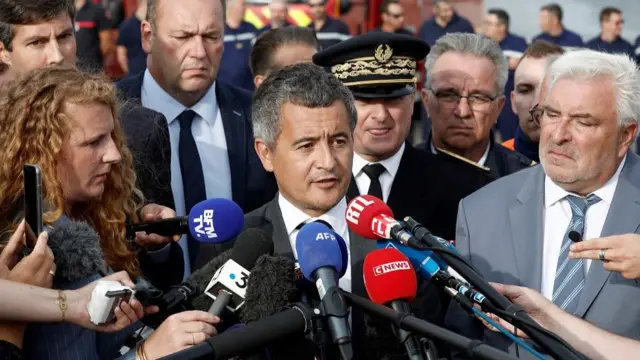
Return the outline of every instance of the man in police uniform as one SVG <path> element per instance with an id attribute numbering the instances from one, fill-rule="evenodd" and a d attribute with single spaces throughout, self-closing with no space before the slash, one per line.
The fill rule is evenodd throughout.
<path id="1" fill-rule="evenodd" d="M 245 0 L 228 0 L 226 4 L 226 13 L 224 37 L 224 50 L 220 67 L 218 74 L 218 79 L 228 83 L 245 89 L 250 91 L 254 91 L 253 77 L 250 70 L 249 61 L 253 42 L 255 42 L 257 30 L 251 23 L 244 21 L 244 17 L 246 9 Z"/>
<path id="2" fill-rule="evenodd" d="M 414 148 L 408 141 L 416 93 L 416 62 L 425 57 L 429 51 L 429 45 L 417 37 L 381 32 L 372 32 L 340 43 L 315 55 L 312 60 L 318 65 L 329 68 L 353 93 L 358 114 L 358 120 L 354 133 L 354 146 L 353 177 L 347 197 L 352 198 L 360 194 L 370 194 L 382 199 L 390 205 L 396 218 L 412 216 L 437 235 L 447 239 L 454 239 L 458 203 L 463 198 L 481 187 L 489 181 L 484 171 L 474 163 L 462 161 L 452 157 L 442 158 Z"/>

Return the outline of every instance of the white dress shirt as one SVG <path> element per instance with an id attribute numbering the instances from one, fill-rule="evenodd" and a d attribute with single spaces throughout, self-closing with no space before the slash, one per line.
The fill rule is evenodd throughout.
<path id="1" fill-rule="evenodd" d="M 547 299 L 552 299 L 558 259 L 565 234 L 572 217 L 572 212 L 566 196 L 571 195 L 579 196 L 563 189 L 546 176 L 545 178 L 543 222 L 543 259 L 541 292 Z M 626 160 L 626 155 L 613 177 L 606 182 L 602 187 L 592 193 L 602 200 L 588 207 L 585 216 L 585 226 L 583 234 L 583 240 L 591 239 L 600 237 L 617 185 L 620 174 Z M 591 260 L 584 260 L 585 277 L 587 276 L 591 262 Z"/>
<path id="2" fill-rule="evenodd" d="M 483 155 L 479 160 L 477 163 L 480 165 L 485 166 L 485 164 L 488 158 L 488 156 L 490 149 L 491 142 L 489 142 Z M 432 141 L 430 146 L 432 154 L 437 154 L 437 152 L 436 148 L 433 143 Z"/>
<path id="3" fill-rule="evenodd" d="M 214 83 L 200 101 L 190 108 L 197 114 L 192 125 L 192 130 L 202 165 L 207 198 L 232 198 L 231 176 L 226 139 L 220 112 L 217 102 Z M 144 75 L 141 93 L 141 99 L 142 105 L 163 114 L 168 121 L 171 149 L 171 184 L 177 215 L 182 216 L 187 215 L 179 156 L 180 123 L 175 119 L 184 111 L 188 109 L 165 91 L 155 80 L 147 69 Z M 185 276 L 190 275 L 190 268 L 188 248 L 185 236 L 180 241 L 185 257 Z"/>
<path id="4" fill-rule="evenodd" d="M 300 224 L 317 220 L 322 220 L 330 224 L 334 231 L 342 237 L 345 241 L 347 250 L 349 253 L 345 275 L 339 279 L 339 287 L 346 291 L 351 291 L 351 257 L 349 243 L 350 242 L 348 228 L 346 222 L 345 215 L 347 207 L 346 199 L 344 198 L 334 207 L 324 214 L 319 217 L 312 217 L 306 214 L 291 203 L 279 193 L 278 200 L 291 246 L 295 257 L 297 261 L 296 238 L 299 231 L 295 229 Z"/>
<path id="5" fill-rule="evenodd" d="M 405 149 L 405 144 L 403 143 L 400 149 L 391 157 L 378 162 L 379 164 L 383 165 L 386 171 L 381 174 L 379 178 L 382 190 L 383 197 L 382 201 L 387 202 L 389 197 L 393 182 L 398 171 L 403 153 Z M 353 164 L 352 170 L 360 194 L 367 194 L 372 180 L 369 177 L 363 170 L 364 167 L 373 163 L 364 159 L 356 153 L 354 153 Z"/>

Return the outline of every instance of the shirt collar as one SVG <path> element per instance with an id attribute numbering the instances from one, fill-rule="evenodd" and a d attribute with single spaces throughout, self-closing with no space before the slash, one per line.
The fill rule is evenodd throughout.
<path id="1" fill-rule="evenodd" d="M 601 188 L 600 188 L 592 193 L 596 195 L 604 202 L 611 205 L 614 196 L 618 181 L 620 175 L 626 161 L 627 156 L 625 155 L 616 172 Z M 545 178 L 545 208 L 549 208 L 569 195 L 579 196 L 578 195 L 568 192 L 552 181 L 550 177 L 546 175 Z"/>
<path id="2" fill-rule="evenodd" d="M 324 214 L 319 217 L 311 217 L 296 207 L 280 193 L 278 196 L 278 200 L 287 232 L 288 237 L 292 234 L 301 223 L 319 219 L 325 221 L 331 225 L 336 233 L 343 234 L 346 232 L 346 222 L 345 217 L 347 206 L 345 198 L 341 199 L 338 204 Z"/>
<path id="3" fill-rule="evenodd" d="M 402 156 L 405 150 L 405 143 L 403 143 L 400 149 L 392 156 L 384 160 L 376 162 L 384 166 L 386 171 L 390 173 L 393 178 L 395 178 L 399 168 Z M 354 176 L 358 176 L 362 171 L 364 167 L 372 163 L 366 160 L 356 153 L 354 153 L 353 162 L 353 171 Z"/>
<path id="4" fill-rule="evenodd" d="M 163 114 L 170 125 L 187 108 L 164 90 L 155 80 L 148 69 L 144 73 L 142 89 L 148 103 L 148 107 Z M 189 108 L 201 117 L 211 126 L 212 126 L 217 116 L 218 109 L 215 89 L 217 84 L 214 82 L 204 96 L 195 105 Z"/>

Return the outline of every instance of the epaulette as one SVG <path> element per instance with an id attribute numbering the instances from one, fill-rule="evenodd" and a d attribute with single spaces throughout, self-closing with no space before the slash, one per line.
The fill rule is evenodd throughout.
<path id="1" fill-rule="evenodd" d="M 436 148 L 439 154 L 444 154 L 452 157 L 458 160 L 462 161 L 466 163 L 482 170 L 488 173 L 490 172 L 490 169 L 487 167 L 479 164 L 464 157 L 459 155 L 440 148 Z"/>

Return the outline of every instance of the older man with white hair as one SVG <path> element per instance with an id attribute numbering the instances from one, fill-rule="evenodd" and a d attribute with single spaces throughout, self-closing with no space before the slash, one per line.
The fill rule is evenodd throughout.
<path id="1" fill-rule="evenodd" d="M 636 138 L 640 116 L 640 78 L 634 61 L 625 55 L 606 54 L 588 50 L 579 50 L 564 54 L 549 67 L 541 94 L 538 120 L 541 128 L 540 141 L 540 157 L 542 166 L 533 167 L 496 181 L 461 201 L 459 209 L 456 235 L 457 247 L 488 281 L 524 286 L 537 290 L 562 309 L 602 328 L 625 337 L 640 339 L 640 283 L 604 269 L 602 257 L 594 261 L 568 257 L 570 244 L 580 240 L 625 233 L 640 233 L 640 158 L 629 149 Z M 483 333 L 480 323 L 460 313 L 460 308 L 452 306 L 446 319 L 450 326 L 469 336 L 482 337 L 494 346 L 511 349 L 511 342 L 495 334 Z"/>

